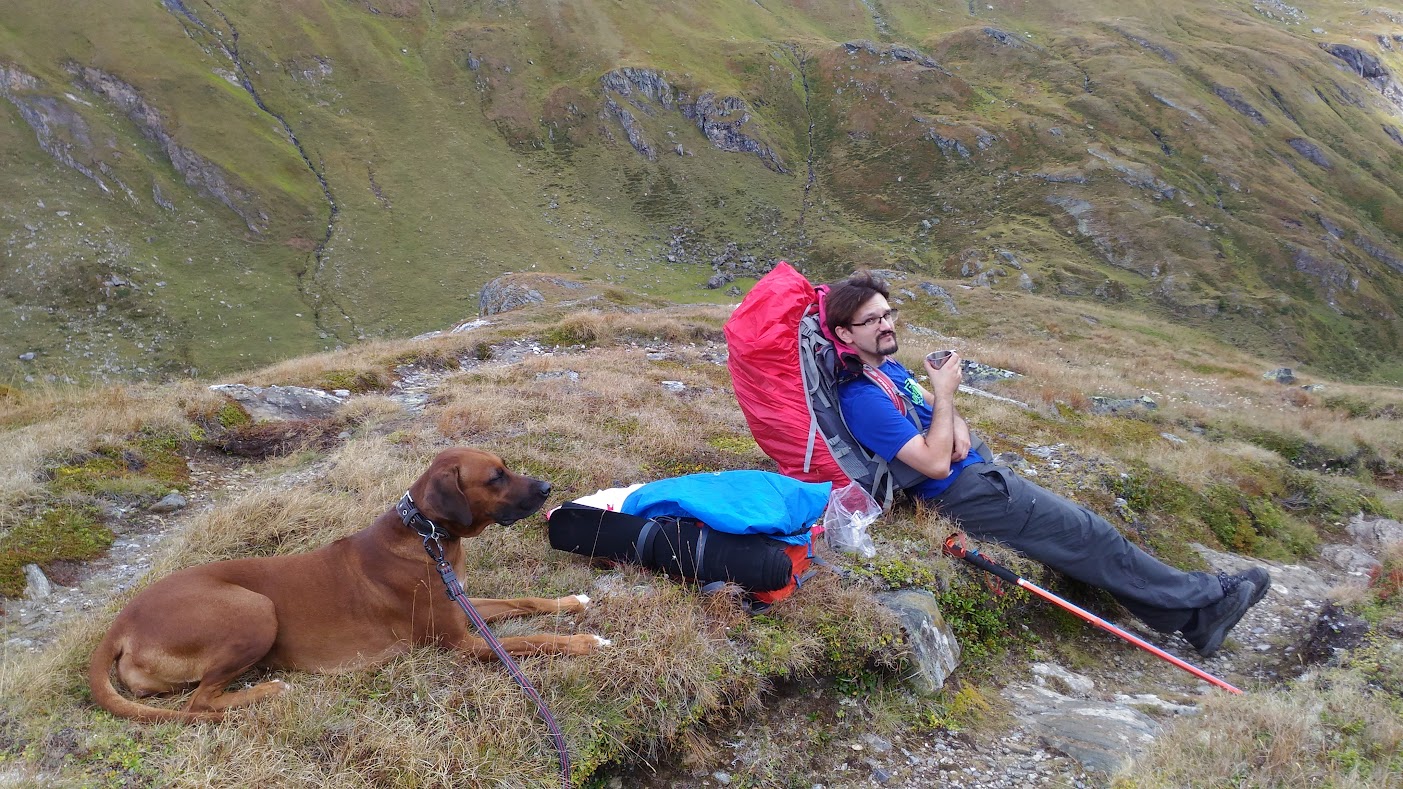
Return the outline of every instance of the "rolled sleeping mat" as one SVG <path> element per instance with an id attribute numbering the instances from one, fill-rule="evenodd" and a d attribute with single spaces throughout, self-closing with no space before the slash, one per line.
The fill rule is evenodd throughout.
<path id="1" fill-rule="evenodd" d="M 634 564 L 703 583 L 727 580 L 753 592 L 773 591 L 789 584 L 793 567 L 787 551 L 788 544 L 757 534 L 738 535 L 713 530 L 694 518 L 667 516 L 651 519 L 579 505 L 567 504 L 550 513 L 548 533 L 552 547 L 581 555 Z"/>

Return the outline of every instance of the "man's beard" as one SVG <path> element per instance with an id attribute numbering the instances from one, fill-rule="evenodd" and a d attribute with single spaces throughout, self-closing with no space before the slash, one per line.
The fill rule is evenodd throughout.
<path id="1" fill-rule="evenodd" d="M 884 333 L 880 333 L 876 340 L 876 346 L 878 353 L 884 356 L 889 356 L 895 354 L 898 350 L 898 343 L 894 331 L 888 334 Z"/>

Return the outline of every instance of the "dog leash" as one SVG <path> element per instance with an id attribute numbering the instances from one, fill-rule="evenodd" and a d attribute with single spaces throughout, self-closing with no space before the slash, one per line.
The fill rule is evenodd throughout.
<path id="1" fill-rule="evenodd" d="M 422 537 L 426 552 L 441 576 L 449 598 L 458 603 L 480 634 L 525 693 L 536 705 L 539 714 L 546 724 L 558 754 L 562 773 L 562 786 L 568 789 L 572 788 L 568 748 L 564 735 L 542 698 L 514 660 L 490 631 L 485 620 L 475 609 L 452 568 L 444 556 L 440 539 L 450 536 L 420 512 L 407 491 L 395 507 L 404 524 Z"/>

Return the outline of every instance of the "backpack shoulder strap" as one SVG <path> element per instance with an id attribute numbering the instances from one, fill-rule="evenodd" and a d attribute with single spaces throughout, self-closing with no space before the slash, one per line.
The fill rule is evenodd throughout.
<path id="1" fill-rule="evenodd" d="M 920 427 L 914 409 L 914 404 L 904 393 L 899 390 L 889 376 L 879 369 L 863 362 L 862 369 L 863 375 L 881 389 L 891 400 L 901 414 L 913 422 L 917 422 L 916 426 L 919 431 Z"/>

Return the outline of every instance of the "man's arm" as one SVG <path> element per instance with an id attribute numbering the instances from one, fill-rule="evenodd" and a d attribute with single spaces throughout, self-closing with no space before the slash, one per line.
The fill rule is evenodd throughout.
<path id="1" fill-rule="evenodd" d="M 932 479 L 943 479 L 949 476 L 957 448 L 957 420 L 964 435 L 964 454 L 968 453 L 968 429 L 963 420 L 956 415 L 953 399 L 962 377 L 958 354 L 954 354 L 938 371 L 926 361 L 925 366 L 932 389 L 922 391 L 932 409 L 932 418 L 925 434 L 912 437 L 897 453 L 897 459 Z"/>
<path id="2" fill-rule="evenodd" d="M 951 458 L 952 462 L 958 462 L 966 459 L 972 445 L 972 439 L 968 423 L 954 410 L 953 401 L 950 406 L 953 417 L 953 433 L 954 437 Z M 934 395 L 924 387 L 918 386 L 922 393 L 925 403 L 934 410 Z"/>

